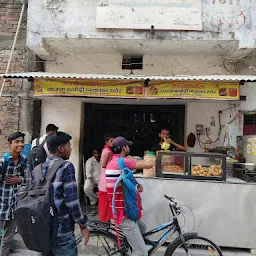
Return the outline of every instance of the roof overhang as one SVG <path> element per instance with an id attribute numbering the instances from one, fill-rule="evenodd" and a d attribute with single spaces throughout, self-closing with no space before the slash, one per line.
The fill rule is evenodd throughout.
<path id="1" fill-rule="evenodd" d="M 18 73 L 0 74 L 0 77 L 7 78 L 23 78 L 32 79 L 36 78 L 53 79 L 92 79 L 98 80 L 96 79 L 109 80 L 145 80 L 149 79 L 150 80 L 161 80 L 178 81 L 176 80 L 185 81 L 214 81 L 247 82 L 256 82 L 256 76 L 242 75 L 217 75 L 195 76 L 174 76 L 152 75 L 118 75 L 96 74 L 87 74 L 65 73 L 59 73 L 37 72 L 29 72 L 27 73 Z"/>

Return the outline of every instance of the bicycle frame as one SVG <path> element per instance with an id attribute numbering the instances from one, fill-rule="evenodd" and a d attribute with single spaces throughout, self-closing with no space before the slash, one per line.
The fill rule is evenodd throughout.
<path id="1" fill-rule="evenodd" d="M 170 237 L 177 231 L 177 229 L 173 221 L 170 222 L 165 224 L 163 224 L 142 235 L 144 239 L 146 244 L 154 246 L 148 251 L 148 255 L 153 255 L 167 240 Z M 168 229 L 168 231 L 166 231 L 156 243 L 151 241 L 147 237 L 151 235 L 159 232 L 166 229 Z"/>
<path id="2" fill-rule="evenodd" d="M 152 246 L 152 247 L 148 252 L 149 256 L 154 254 L 175 232 L 179 232 L 178 233 L 182 240 L 182 242 L 185 246 L 185 241 L 180 227 L 179 224 L 177 217 L 179 213 L 178 210 L 177 205 L 178 204 L 173 201 L 173 198 L 169 198 L 167 195 L 164 196 L 172 202 L 169 205 L 173 217 L 173 221 L 160 225 L 157 227 L 153 229 L 142 235 L 146 244 Z M 147 238 L 149 236 L 159 232 L 166 229 L 168 229 L 161 237 L 157 242 L 154 242 Z M 103 226 L 105 227 L 107 232 L 110 230 L 114 231 L 115 229 L 111 227 L 112 223 L 103 223 L 96 221 L 97 224 L 102 227 Z M 185 251 L 188 253 L 186 246 L 185 247 Z M 123 249 L 121 247 L 118 251 L 119 251 Z M 114 253 L 110 255 L 113 255 L 117 252 Z"/>
<path id="3" fill-rule="evenodd" d="M 179 213 L 177 207 L 177 203 L 173 201 L 173 198 L 171 198 L 165 195 L 166 198 L 172 202 L 169 205 L 173 217 L 173 221 L 161 225 L 157 227 L 143 235 L 143 237 L 145 241 L 146 244 L 148 244 L 152 245 L 152 247 L 148 252 L 148 254 L 149 256 L 155 253 L 167 240 L 170 237 L 176 232 L 178 232 L 180 237 L 181 237 L 183 243 L 185 244 L 185 242 L 177 217 Z M 164 233 L 164 235 L 155 243 L 149 240 L 147 237 L 148 236 L 163 230 L 166 230 L 164 229 L 168 229 L 168 231 Z M 185 251 L 188 252 L 186 248 L 185 247 Z"/>
<path id="4" fill-rule="evenodd" d="M 177 228 L 173 221 L 168 222 L 168 223 L 160 225 L 157 227 L 149 231 L 144 234 L 143 235 L 144 240 L 147 245 L 151 245 L 153 247 L 148 251 L 148 255 L 153 255 L 167 240 L 170 237 L 176 232 L 177 232 Z M 110 229 L 112 232 L 115 231 L 114 227 L 110 227 L 113 225 L 110 223 L 104 223 L 97 221 L 93 221 L 93 224 L 89 225 L 92 228 L 97 231 L 98 230 L 104 230 L 108 233 Z M 167 229 L 168 229 L 161 237 L 157 242 L 154 242 L 147 238 L 147 237 L 157 233 L 166 229 Z M 118 249 L 118 250 L 114 252 L 110 255 L 115 255 L 121 249 Z"/>

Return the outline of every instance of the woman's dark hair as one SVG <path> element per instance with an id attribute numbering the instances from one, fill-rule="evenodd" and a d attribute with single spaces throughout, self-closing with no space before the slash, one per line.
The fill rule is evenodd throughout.
<path id="1" fill-rule="evenodd" d="M 53 134 L 47 136 L 46 140 L 48 149 L 51 154 L 52 154 L 56 153 L 59 146 L 62 146 L 68 143 L 72 138 L 70 135 L 64 132 L 57 132 Z"/>
<path id="2" fill-rule="evenodd" d="M 8 142 L 11 144 L 13 140 L 15 140 L 20 137 L 24 138 L 25 136 L 25 134 L 20 132 L 15 132 L 11 134 L 8 136 Z"/>
<path id="3" fill-rule="evenodd" d="M 111 134 L 106 134 L 104 137 L 104 141 L 107 142 L 108 142 L 109 138 L 110 139 L 115 137 Z"/>

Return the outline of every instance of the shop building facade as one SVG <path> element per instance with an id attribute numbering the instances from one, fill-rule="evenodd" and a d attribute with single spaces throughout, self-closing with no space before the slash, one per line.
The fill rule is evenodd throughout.
<path id="1" fill-rule="evenodd" d="M 187 6 L 182 5 L 180 1 L 165 1 L 161 7 L 157 4 L 153 6 L 145 5 L 145 10 L 150 11 L 143 21 L 138 20 L 140 15 L 131 16 L 127 9 L 133 13 L 142 12 L 141 1 L 126 1 L 125 11 L 109 23 L 110 13 L 115 14 L 120 6 L 119 1 L 80 1 L 76 0 L 66 1 L 33 1 L 28 2 L 27 13 L 26 46 L 43 61 L 45 73 L 64 73 L 118 75 L 138 75 L 182 76 L 189 77 L 198 75 L 203 76 L 236 75 L 254 75 L 254 60 L 256 21 L 253 15 L 256 9 L 256 3 L 249 3 L 245 1 L 189 1 Z M 73 136 L 73 150 L 71 159 L 78 170 L 81 170 L 82 155 L 90 153 L 84 151 L 84 125 L 86 121 L 85 111 L 86 103 L 103 104 L 119 104 L 132 105 L 137 104 L 148 105 L 181 105 L 185 106 L 184 133 L 184 145 L 189 132 L 195 132 L 195 124 L 202 124 L 206 127 L 210 126 L 212 117 L 217 124 L 211 127 L 210 136 L 214 140 L 218 134 L 218 111 L 232 107 L 233 113 L 227 112 L 223 114 L 223 124 L 227 123 L 236 115 L 243 104 L 236 102 L 204 100 L 200 101 L 170 99 L 162 101 L 156 100 L 140 101 L 133 99 L 115 99 L 79 97 L 61 97 L 61 94 L 54 97 L 40 97 L 41 105 L 41 134 L 43 134 L 46 125 L 52 122 Z M 123 69 L 124 57 L 140 57 L 142 62 L 142 69 Z M 177 19 L 168 25 L 167 22 L 170 18 L 170 10 L 175 13 Z M 241 85 L 241 94 L 246 96 L 250 94 L 249 86 L 244 91 Z M 159 23 L 154 18 L 154 13 L 163 15 Z M 242 117 L 239 116 L 239 127 L 238 131 L 242 132 Z M 202 150 L 197 143 L 192 151 Z M 25 128 L 28 132 L 32 134 L 31 129 Z M 27 83 L 27 79 L 23 79 L 23 83 Z M 33 88 L 29 95 L 33 96 Z M 220 146 L 224 140 L 220 139 Z M 134 16 L 135 22 L 130 18 Z M 104 10 L 104 6 L 110 9 Z"/>
<path id="2" fill-rule="evenodd" d="M 103 146 L 103 135 L 109 128 L 105 126 L 106 120 L 111 128 L 116 126 L 114 121 L 118 120 L 118 130 L 122 135 L 131 124 L 131 130 L 139 129 L 137 125 L 141 120 L 151 128 L 156 137 L 160 127 L 153 125 L 158 122 L 162 125 L 169 125 L 177 131 L 176 135 L 187 148 L 188 152 L 204 152 L 204 148 L 197 140 L 195 146 L 191 148 L 187 147 L 187 137 L 191 132 L 196 134 L 196 125 L 203 125 L 204 129 L 209 128 L 208 132 L 201 135 L 200 139 L 205 143 L 209 138 L 214 142 L 212 147 L 231 146 L 236 142 L 234 138 L 243 133 L 243 111 L 255 110 L 255 46 L 256 20 L 254 16 L 256 9 L 256 3 L 244 0 L 220 1 L 209 0 L 199 1 L 157 1 L 148 3 L 140 0 L 115 1 L 105 0 L 99 1 L 91 0 L 85 1 L 75 0 L 63 1 L 29 0 L 27 8 L 26 46 L 45 63 L 41 73 L 29 73 L 9 74 L 6 78 L 16 82 L 21 78 L 22 88 L 29 88 L 26 95 L 31 103 L 40 100 L 40 110 L 33 108 L 41 124 L 39 128 L 27 121 L 25 128 L 19 124 L 18 128 L 34 137 L 33 130 L 39 131 L 44 134 L 47 123 L 55 123 L 61 130 L 73 135 L 71 160 L 75 166 L 79 184 L 82 176 L 83 156 L 87 158 L 94 147 Z M 252 206 L 252 197 L 246 197 L 246 201 L 242 195 L 254 194 L 255 185 L 205 182 L 170 180 L 150 179 L 142 179 L 142 183 L 159 183 L 159 194 L 170 192 L 196 209 L 195 214 L 199 221 L 198 231 L 223 246 L 255 249 L 254 228 L 255 209 L 244 207 L 241 214 L 234 214 L 238 205 Z M 216 97 L 210 98 L 197 96 L 185 97 L 185 95 L 160 97 L 147 97 L 146 92 L 152 84 L 156 84 L 156 91 L 164 84 L 170 85 L 174 83 L 179 86 L 188 85 L 186 88 L 201 86 L 208 88 L 235 85 L 237 97 L 229 98 L 225 90 Z M 119 88 L 123 87 L 128 88 L 129 81 L 138 91 L 131 97 L 127 90 L 124 95 L 110 97 L 102 92 L 112 84 Z M 84 93 L 84 89 L 96 84 L 103 91 L 97 95 Z M 235 232 L 233 223 L 241 224 L 236 228 L 251 236 L 250 242 L 246 236 L 241 238 L 240 232 L 234 239 Z M 158 207 L 147 202 L 145 212 L 149 209 L 152 214 L 165 202 L 161 199 Z M 159 216 L 162 221 L 170 217 L 164 210 L 161 216 L 155 212 L 152 216 Z M 20 110 L 18 115 L 21 120 L 26 120 L 20 117 L 26 112 Z M 229 219 L 217 217 L 221 209 L 221 216 L 229 216 Z M 70 89 L 68 93 L 63 93 L 63 86 Z M 226 200 L 215 200 L 217 194 L 213 191 L 219 192 L 218 197 Z M 119 113 L 129 113 L 121 119 Z M 141 90 L 145 93 L 145 97 L 139 97 Z M 180 192 L 179 187 L 189 188 Z M 136 122 L 130 122 L 131 114 Z M 98 144 L 97 137 L 102 141 L 102 145 Z M 136 140 L 137 137 L 130 136 L 129 139 Z M 251 209 L 249 216 L 245 209 Z M 148 215 L 149 225 L 153 223 Z M 243 225 L 242 218 L 249 225 Z M 31 69 L 15 71 L 35 71 Z M 107 118 L 114 113 L 113 119 Z M 233 138 L 226 139 L 232 133 Z M 175 20 L 169 13 L 174 13 Z M 153 139 L 154 134 L 146 140 Z M 152 109 L 157 109 L 157 115 Z M 211 216 L 215 218 L 213 222 Z"/>

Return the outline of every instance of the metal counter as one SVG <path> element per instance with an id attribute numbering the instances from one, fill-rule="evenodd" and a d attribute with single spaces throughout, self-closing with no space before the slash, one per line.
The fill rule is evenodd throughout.
<path id="1" fill-rule="evenodd" d="M 225 182 L 213 181 L 180 180 L 176 179 L 160 178 L 145 178 L 135 175 L 138 182 L 144 186 L 144 192 L 142 193 L 143 207 L 144 210 L 143 219 L 149 230 L 159 225 L 170 221 L 171 215 L 168 204 L 168 200 L 164 199 L 164 194 L 174 197 L 179 203 L 188 205 L 193 211 L 195 218 L 195 226 L 194 231 L 212 240 L 220 246 L 251 249 L 256 248 L 256 184 L 252 183 L 246 183 L 238 179 L 234 178 Z M 190 231 L 193 226 L 193 217 L 188 208 L 184 208 L 186 220 L 184 227 L 185 231 Z M 184 219 L 181 215 L 179 218 L 184 224 Z"/>

